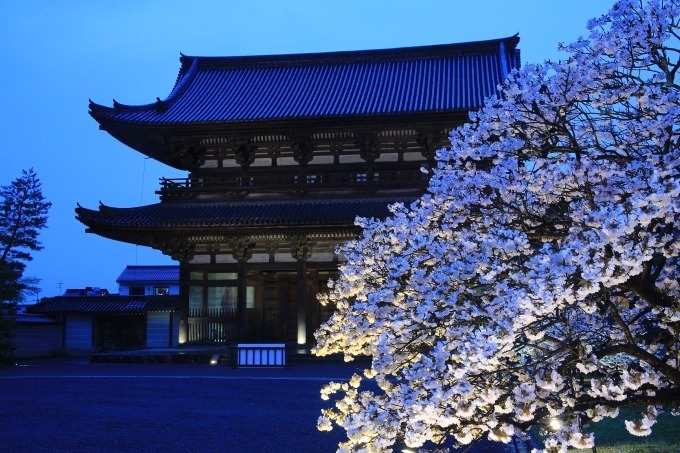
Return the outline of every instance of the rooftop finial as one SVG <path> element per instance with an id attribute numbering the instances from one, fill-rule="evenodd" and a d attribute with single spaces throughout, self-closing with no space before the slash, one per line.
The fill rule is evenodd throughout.
<path id="1" fill-rule="evenodd" d="M 157 112 L 162 113 L 166 110 L 166 107 L 165 102 L 158 97 L 156 99 L 155 107 Z"/>

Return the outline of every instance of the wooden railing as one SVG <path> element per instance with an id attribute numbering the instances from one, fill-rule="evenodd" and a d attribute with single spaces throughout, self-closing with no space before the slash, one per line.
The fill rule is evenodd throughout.
<path id="1" fill-rule="evenodd" d="M 310 191 L 348 189 L 362 190 L 404 188 L 415 188 L 420 189 L 426 187 L 428 179 L 428 175 L 419 170 L 393 170 L 389 171 L 320 173 L 303 175 L 297 174 L 260 174 L 241 176 L 217 177 L 197 177 L 172 179 L 160 178 L 161 188 L 156 193 L 160 195 L 162 200 L 171 199 L 191 199 L 202 194 L 220 194 L 236 198 L 255 192 L 286 192 L 303 194 Z"/>
<path id="2" fill-rule="evenodd" d="M 237 336 L 237 313 L 236 308 L 219 307 L 207 308 L 207 309 L 191 307 L 189 310 L 188 327 L 188 342 L 195 343 L 224 343 L 236 340 Z"/>

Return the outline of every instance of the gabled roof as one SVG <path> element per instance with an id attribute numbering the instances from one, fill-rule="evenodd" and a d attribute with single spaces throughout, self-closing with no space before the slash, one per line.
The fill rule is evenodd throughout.
<path id="1" fill-rule="evenodd" d="M 128 265 L 115 282 L 122 283 L 147 282 L 179 282 L 179 266 L 173 265 L 144 265 L 140 266 L 134 265 Z"/>
<path id="2" fill-rule="evenodd" d="M 178 309 L 179 303 L 179 296 L 116 296 L 82 297 L 65 297 L 61 296 L 46 299 L 28 308 L 31 313 L 46 314 L 62 314 L 66 313 L 79 314 L 142 314 L 155 311 L 174 311 Z"/>
<path id="3" fill-rule="evenodd" d="M 414 197 L 384 198 L 340 199 L 310 199 L 275 201 L 258 201 L 162 203 L 132 208 L 114 208 L 101 205 L 97 211 L 79 207 L 76 210 L 78 220 L 90 227 L 131 227 L 154 228 L 219 227 L 336 226 L 353 226 L 356 216 L 367 217 L 384 218 L 389 214 L 388 205 L 400 201 L 413 202 Z"/>
<path id="4" fill-rule="evenodd" d="M 484 98 L 497 93 L 497 87 L 512 68 L 519 66 L 518 35 L 508 38 L 467 43 L 362 51 L 238 57 L 212 57 L 180 56 L 181 67 L 175 87 L 167 98 L 147 105 L 128 106 L 115 102 L 112 108 L 90 102 L 90 114 L 102 125 L 109 122 L 157 125 L 220 123 L 237 123 L 328 118 L 377 116 L 469 111 L 481 108 Z"/>

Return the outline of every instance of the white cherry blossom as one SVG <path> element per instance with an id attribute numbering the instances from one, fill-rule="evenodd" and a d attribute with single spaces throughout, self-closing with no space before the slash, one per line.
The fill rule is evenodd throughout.
<path id="1" fill-rule="evenodd" d="M 316 332 L 318 355 L 342 353 L 346 360 L 369 355 L 371 367 L 348 383 L 331 384 L 322 391 L 323 398 L 335 397 L 319 419 L 319 428 L 343 427 L 348 437 L 340 451 L 383 451 L 399 444 L 417 448 L 427 442 L 465 445 L 485 437 L 502 443 L 533 425 L 545 425 L 552 416 L 560 420 L 561 429 L 548 432 L 543 449 L 551 451 L 593 447 L 598 439 L 584 426 L 618 415 L 619 406 L 648 406 L 638 419 L 624 423 L 632 435 L 649 435 L 660 406 L 680 406 L 680 118 L 680 0 L 621 0 L 605 15 L 589 22 L 590 36 L 566 47 L 568 60 L 525 66 L 509 74 L 499 98 L 492 98 L 462 126 L 450 133 L 451 146 L 439 151 L 427 194 L 410 206 L 395 204 L 387 220 L 358 219 L 363 234 L 337 251 L 347 259 L 322 302 L 335 305 L 335 314 Z"/>

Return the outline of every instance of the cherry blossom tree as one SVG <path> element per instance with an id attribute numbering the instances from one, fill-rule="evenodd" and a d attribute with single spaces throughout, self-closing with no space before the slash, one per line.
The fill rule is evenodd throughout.
<path id="1" fill-rule="evenodd" d="M 680 67 L 680 0 L 621 0 L 605 15 L 589 22 L 590 36 L 564 48 L 570 55 L 566 61 L 525 66 L 509 75 L 499 98 L 490 98 L 467 124 L 451 132 L 451 147 L 440 151 L 428 193 L 411 206 L 395 205 L 387 220 L 362 219 L 362 236 L 341 248 L 347 259 L 324 302 L 337 304 L 333 317 L 316 332 L 318 354 L 344 353 L 346 360 L 370 355 L 372 365 L 349 382 L 328 384 L 321 397 L 335 396 L 335 404 L 322 412 L 318 429 L 343 428 L 349 437 L 340 450 L 382 451 L 398 444 L 417 448 L 427 442 L 467 445 L 484 437 L 506 443 L 532 426 L 554 419 L 561 423 L 545 437 L 544 451 L 564 451 L 569 447 L 592 447 L 596 440 L 590 429 L 603 417 L 617 417 L 620 406 L 641 407 L 638 419 L 624 421 L 631 435 L 648 436 L 661 408 L 676 410 L 680 402 L 680 96 L 677 74 Z"/>

